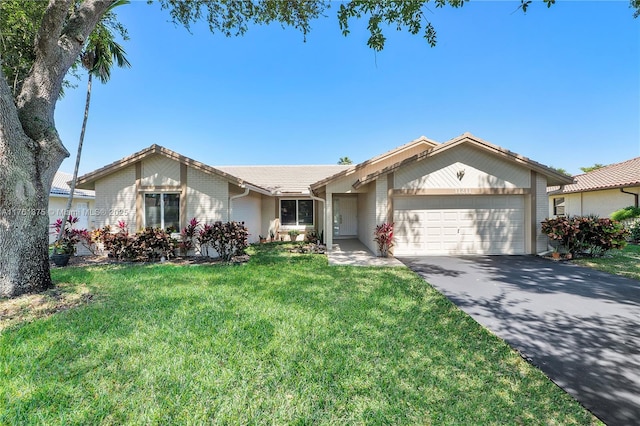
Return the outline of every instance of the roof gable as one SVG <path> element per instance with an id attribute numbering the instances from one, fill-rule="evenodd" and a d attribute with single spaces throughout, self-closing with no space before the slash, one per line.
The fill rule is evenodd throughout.
<path id="1" fill-rule="evenodd" d="M 94 171 L 84 175 L 78 178 L 77 187 L 85 189 L 95 189 L 95 182 L 100 179 L 146 158 L 156 155 L 160 155 L 206 173 L 217 175 L 226 179 L 232 183 L 240 186 L 246 183 L 241 179 L 223 171 L 179 154 L 173 151 L 156 144 L 154 144 L 149 147 Z M 259 185 L 252 185 L 260 189 Z"/>
<path id="2" fill-rule="evenodd" d="M 311 185 L 311 189 L 315 190 L 329 183 L 354 173 L 369 169 L 374 172 L 385 167 L 384 164 L 395 157 L 400 161 L 408 156 L 407 152 L 411 153 L 417 151 L 427 150 L 439 145 L 437 142 L 422 136 L 415 140 L 365 161 L 347 168 L 326 178 L 316 182 Z"/>
<path id="3" fill-rule="evenodd" d="M 640 185 L 640 156 L 626 161 L 609 165 L 586 173 L 574 176 L 574 183 L 561 186 L 549 186 L 548 193 L 571 193 L 620 188 Z"/>
<path id="4" fill-rule="evenodd" d="M 444 143 L 422 152 L 364 177 L 356 181 L 352 186 L 356 189 L 371 182 L 376 179 L 381 175 L 394 171 L 403 166 L 432 157 L 462 144 L 468 144 L 485 151 L 493 155 L 497 155 L 506 160 L 520 165 L 542 174 L 552 183 L 565 184 L 572 182 L 572 178 L 564 175 L 553 169 L 522 156 L 481 139 L 467 132 Z"/>

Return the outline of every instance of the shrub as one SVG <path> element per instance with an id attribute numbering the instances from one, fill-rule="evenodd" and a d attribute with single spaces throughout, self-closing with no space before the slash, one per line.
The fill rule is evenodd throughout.
<path id="1" fill-rule="evenodd" d="M 222 260 L 229 261 L 234 256 L 242 255 L 249 244 L 248 238 L 249 234 L 243 222 L 215 222 L 211 228 L 213 237 L 211 244 L 214 250 L 218 252 Z"/>
<path id="2" fill-rule="evenodd" d="M 578 230 L 572 220 L 567 217 L 561 216 L 554 218 L 547 218 L 542 223 L 542 232 L 546 234 L 551 239 L 557 242 L 568 251 L 572 253 L 572 245 L 576 239 L 575 236 Z"/>
<path id="3" fill-rule="evenodd" d="M 629 206 L 625 208 L 617 210 L 610 215 L 611 219 L 617 221 L 621 221 L 635 218 L 640 216 L 640 207 Z"/>
<path id="4" fill-rule="evenodd" d="M 132 235 L 128 232 L 126 222 L 120 221 L 116 232 L 112 232 L 112 228 L 108 225 L 94 233 L 96 239 L 103 243 L 105 250 L 109 251 L 109 256 L 119 260 L 136 261 L 148 261 L 158 259 L 162 257 L 169 258 L 174 256 L 176 243 L 164 229 L 148 227 L 142 231 Z"/>
<path id="5" fill-rule="evenodd" d="M 194 238 L 196 237 L 197 229 L 200 223 L 195 217 L 190 220 L 188 225 L 184 228 L 182 230 L 180 234 L 180 239 L 179 248 L 182 254 L 182 255 L 186 256 L 190 250 L 195 248 L 194 243 Z"/>
<path id="6" fill-rule="evenodd" d="M 620 223 L 607 218 L 599 218 L 596 216 L 575 216 L 567 217 L 549 218 L 542 222 L 542 230 L 550 239 L 558 241 L 563 248 L 573 255 L 578 254 L 584 254 L 594 256 L 601 256 L 606 252 L 612 249 L 623 249 L 626 243 L 625 239 L 628 233 Z"/>
<path id="7" fill-rule="evenodd" d="M 215 237 L 214 236 L 213 226 L 211 225 L 205 224 L 199 232 L 197 239 L 200 249 L 200 253 L 209 257 L 208 248 L 212 243 Z"/>
<path id="8" fill-rule="evenodd" d="M 389 249 L 393 247 L 393 223 L 384 223 L 380 225 L 377 225 L 373 235 L 375 235 L 374 239 L 378 245 L 378 249 L 382 257 L 387 257 Z"/>
<path id="9" fill-rule="evenodd" d="M 62 225 L 62 219 L 58 219 L 51 225 L 52 231 L 56 238 L 56 242 L 54 244 L 55 252 L 62 254 L 74 254 L 76 250 L 76 245 L 81 244 L 94 253 L 91 234 L 85 229 L 74 229 L 73 225 L 78 222 L 78 218 L 70 215 L 65 223 L 64 230 L 59 240 L 58 239 Z"/>
<path id="10" fill-rule="evenodd" d="M 162 258 L 161 257 L 169 258 L 174 257 L 176 242 L 173 240 L 168 232 L 160 228 L 147 227 L 143 231 L 136 233 L 133 239 L 134 252 L 137 254 L 137 258 L 146 261 Z"/>
<path id="11" fill-rule="evenodd" d="M 320 243 L 320 239 L 318 234 L 316 230 L 311 230 L 307 232 L 305 236 L 305 240 L 309 243 L 314 244 Z"/>
<path id="12" fill-rule="evenodd" d="M 248 246 L 248 231 L 243 222 L 216 222 L 212 225 L 205 225 L 201 231 L 199 237 L 201 244 L 210 245 L 220 256 L 225 261 L 229 261 L 234 256 L 245 254 L 245 250 Z"/>
<path id="13" fill-rule="evenodd" d="M 630 239 L 635 242 L 640 242 L 640 221 L 636 221 L 629 229 L 630 235 Z"/>
<path id="14" fill-rule="evenodd" d="M 300 235 L 300 232 L 297 230 L 291 230 L 288 232 L 291 241 L 296 241 L 298 236 Z"/>

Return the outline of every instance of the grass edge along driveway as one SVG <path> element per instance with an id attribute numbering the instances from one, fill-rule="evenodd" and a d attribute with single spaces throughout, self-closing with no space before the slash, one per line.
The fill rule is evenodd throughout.
<path id="1" fill-rule="evenodd" d="M 598 424 L 598 420 L 504 343 L 463 313 L 415 274 L 404 268 L 328 267 L 325 256 L 289 254 L 282 245 L 258 246 L 249 264 L 202 266 L 150 265 L 67 268 L 53 271 L 54 280 L 68 288 L 89 289 L 88 303 L 46 317 L 6 328 L 0 335 L 0 424 L 362 424 Z"/>
<path id="2" fill-rule="evenodd" d="M 583 258 L 573 259 L 572 263 L 585 266 L 605 272 L 635 279 L 640 281 L 640 245 L 636 244 L 628 244 L 623 250 L 612 250 L 603 257 L 597 258 Z"/>

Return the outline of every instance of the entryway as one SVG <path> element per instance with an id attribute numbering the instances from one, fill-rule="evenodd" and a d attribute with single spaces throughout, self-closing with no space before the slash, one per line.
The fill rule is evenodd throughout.
<path id="1" fill-rule="evenodd" d="M 358 232 L 357 221 L 357 195 L 334 195 L 333 200 L 333 238 L 336 239 L 356 237 Z"/>
<path id="2" fill-rule="evenodd" d="M 399 266 L 404 267 L 403 263 L 397 259 L 390 257 L 386 258 L 378 257 L 373 253 L 361 242 L 358 239 L 353 238 L 349 239 L 340 239 L 333 244 L 332 249 L 327 253 L 329 266 L 373 266 L 386 267 Z"/>

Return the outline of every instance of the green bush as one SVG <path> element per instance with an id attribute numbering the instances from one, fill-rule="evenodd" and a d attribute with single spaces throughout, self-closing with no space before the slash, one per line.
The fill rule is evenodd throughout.
<path id="1" fill-rule="evenodd" d="M 162 257 L 169 258 L 174 257 L 176 243 L 164 229 L 148 227 L 142 231 L 135 234 L 130 234 L 127 229 L 126 223 L 119 221 L 117 232 L 112 232 L 111 227 L 107 226 L 95 232 L 95 239 L 104 244 L 104 249 L 108 251 L 108 255 L 119 260 L 132 261 L 149 261 L 159 259 Z"/>
<path id="2" fill-rule="evenodd" d="M 320 238 L 316 230 L 311 230 L 306 232 L 305 236 L 305 240 L 309 243 L 314 244 L 319 243 Z"/>
<path id="3" fill-rule="evenodd" d="M 292 242 L 297 240 L 297 239 L 300 234 L 301 233 L 297 230 L 290 230 L 288 233 L 289 237 Z"/>
<path id="4" fill-rule="evenodd" d="M 596 216 L 575 216 L 567 217 L 549 218 L 542 222 L 542 230 L 550 239 L 558 241 L 563 248 L 568 252 L 574 255 L 580 254 L 594 256 L 601 256 L 608 251 L 612 249 L 622 249 L 626 244 L 626 238 L 629 234 L 622 224 L 616 221 L 606 218 L 599 218 Z"/>
<path id="5" fill-rule="evenodd" d="M 248 246 L 248 231 L 243 222 L 216 222 L 212 225 L 205 224 L 199 232 L 197 239 L 202 253 L 203 248 L 212 247 L 224 261 L 229 261 L 234 256 L 245 254 L 245 250 Z"/>
<path id="6" fill-rule="evenodd" d="M 631 240 L 635 242 L 640 242 L 640 221 L 637 221 L 629 228 Z"/>
<path id="7" fill-rule="evenodd" d="M 635 218 L 640 216 L 640 207 L 629 206 L 625 208 L 620 209 L 614 212 L 610 215 L 611 219 L 617 221 L 621 221 Z"/>

